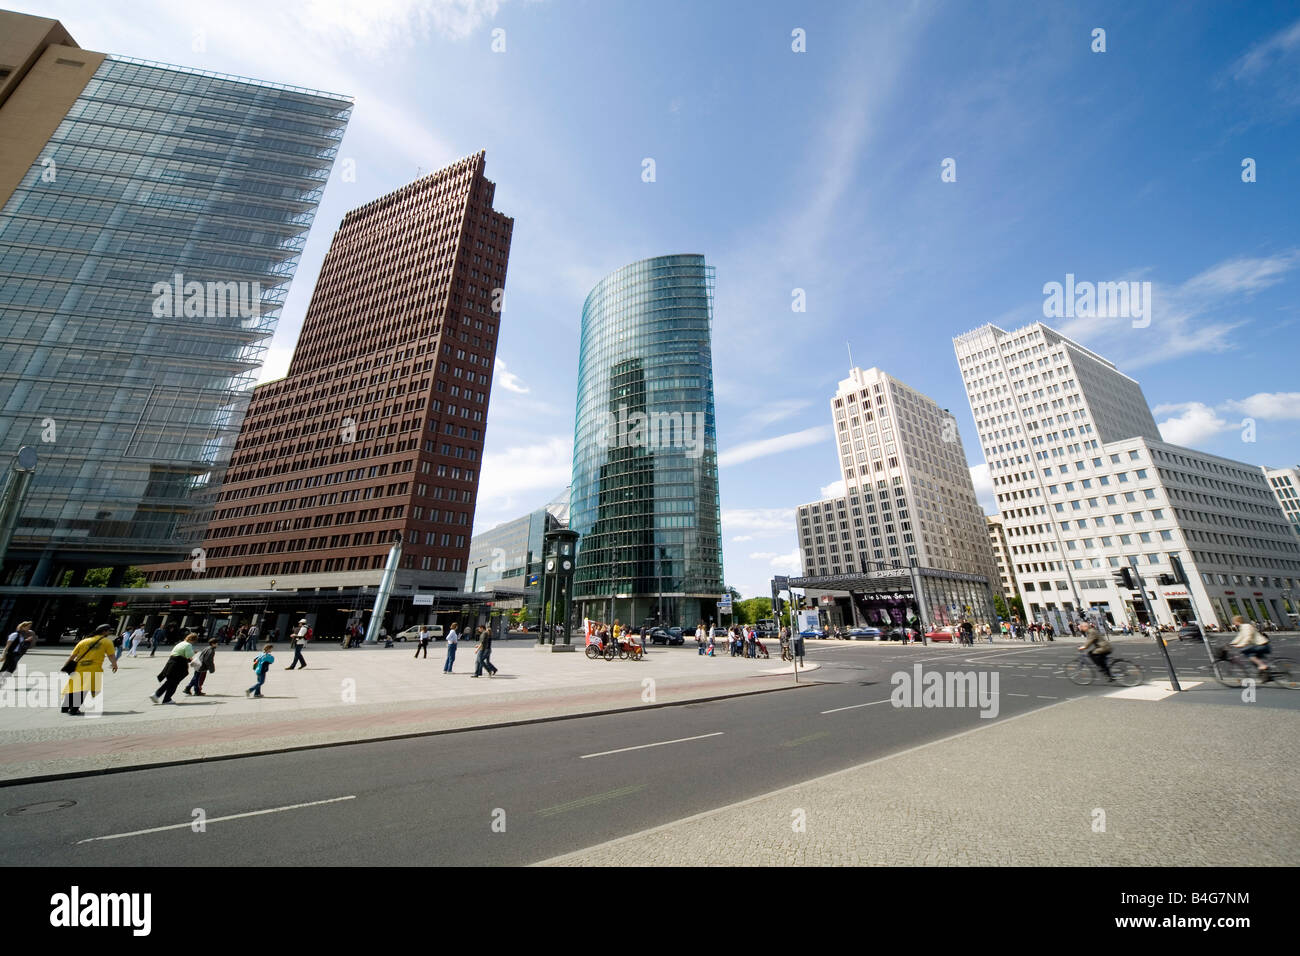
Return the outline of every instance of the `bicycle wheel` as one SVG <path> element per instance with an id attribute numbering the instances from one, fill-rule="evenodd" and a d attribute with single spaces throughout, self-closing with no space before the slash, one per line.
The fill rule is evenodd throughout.
<path id="1" fill-rule="evenodd" d="M 616 657 L 616 652 L 611 645 L 604 650 L 603 656 L 606 661 L 613 661 Z"/>
<path id="2" fill-rule="evenodd" d="M 1232 688 L 1237 688 L 1241 687 L 1243 680 L 1247 675 L 1239 662 L 1231 660 L 1219 660 L 1214 662 L 1214 671 L 1216 679 L 1225 686 Z"/>
<path id="3" fill-rule="evenodd" d="M 1110 662 L 1111 673 L 1117 682 L 1124 686 L 1130 687 L 1140 685 L 1143 681 L 1143 674 L 1139 665 L 1124 659 L 1116 659 Z"/>
<path id="4" fill-rule="evenodd" d="M 1293 689 L 1300 689 L 1300 667 L 1294 660 L 1283 658 L 1275 658 L 1270 660 L 1270 670 L 1272 677 L 1272 682 L 1286 688 Z"/>
<path id="5" fill-rule="evenodd" d="M 596 645 L 588 645 L 585 652 L 588 659 L 594 660 L 601 656 L 599 650 Z"/>
<path id="6" fill-rule="evenodd" d="M 1066 665 L 1065 672 L 1069 680 L 1078 685 L 1087 685 L 1091 683 L 1094 677 L 1093 668 L 1088 662 L 1077 660 Z"/>

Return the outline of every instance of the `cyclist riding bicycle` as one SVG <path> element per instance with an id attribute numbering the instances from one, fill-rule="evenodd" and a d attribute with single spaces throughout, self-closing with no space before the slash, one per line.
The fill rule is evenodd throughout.
<path id="1" fill-rule="evenodd" d="M 1105 634 L 1086 623 L 1080 623 L 1079 630 L 1086 639 L 1086 643 L 1078 648 L 1088 654 L 1093 663 L 1103 672 L 1110 683 L 1116 681 L 1109 668 L 1108 659 L 1112 651 L 1112 646 Z"/>
<path id="2" fill-rule="evenodd" d="M 1250 658 L 1260 672 L 1268 681 L 1268 662 L 1264 659 L 1269 656 L 1271 648 L 1269 640 L 1250 622 L 1246 621 L 1239 615 L 1233 617 L 1233 623 L 1238 626 L 1238 637 L 1231 642 L 1229 646 L 1242 648 L 1241 653 L 1243 657 Z"/>

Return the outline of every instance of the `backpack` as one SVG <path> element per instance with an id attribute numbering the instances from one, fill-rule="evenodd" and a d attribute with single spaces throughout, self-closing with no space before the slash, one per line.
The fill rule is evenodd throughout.
<path id="1" fill-rule="evenodd" d="M 311 627 L 307 627 L 307 632 L 305 637 L 305 641 L 311 641 L 314 635 L 314 631 Z"/>
<path id="2" fill-rule="evenodd" d="M 259 655 L 253 660 L 252 667 L 255 674 L 260 674 L 260 669 L 263 663 L 265 655 Z"/>

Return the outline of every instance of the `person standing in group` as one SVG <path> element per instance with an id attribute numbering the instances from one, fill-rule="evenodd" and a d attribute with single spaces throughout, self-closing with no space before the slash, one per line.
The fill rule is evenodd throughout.
<path id="1" fill-rule="evenodd" d="M 704 656 L 706 652 L 706 637 L 703 623 L 698 623 L 695 632 L 695 636 L 699 656 Z"/>
<path id="2" fill-rule="evenodd" d="M 458 628 L 458 622 L 453 622 L 447 635 L 447 651 L 444 666 L 444 674 L 452 674 L 459 639 Z"/>
<path id="3" fill-rule="evenodd" d="M 193 641 L 198 635 L 193 632 L 187 632 L 173 648 L 158 677 L 160 688 L 149 697 L 153 703 L 174 703 L 173 696 L 180 682 L 185 676 L 188 670 L 190 660 L 194 657 L 196 650 Z"/>
<path id="4" fill-rule="evenodd" d="M 81 715 L 80 708 L 85 698 L 94 696 L 102 691 L 102 668 L 105 658 L 109 661 L 112 670 L 115 674 L 118 669 L 114 643 L 110 635 L 113 629 L 111 624 L 101 624 L 92 635 L 79 642 L 73 649 L 64 666 L 73 665 L 74 669 L 69 672 L 69 680 L 65 686 L 61 712 L 73 716 Z"/>
<path id="5" fill-rule="evenodd" d="M 423 653 L 426 660 L 429 640 L 429 631 L 426 625 L 421 625 L 418 634 L 418 645 L 414 656 L 417 658 Z"/>
<path id="6" fill-rule="evenodd" d="M 489 630 L 484 627 L 479 629 L 477 636 L 478 640 L 476 651 L 476 670 L 472 677 L 480 677 L 483 669 L 488 670 L 490 678 L 497 674 L 497 668 L 491 663 L 490 658 L 492 646 L 492 638 Z"/>
<path id="7" fill-rule="evenodd" d="M 272 653 L 273 645 L 269 643 L 263 646 L 262 652 L 253 660 L 253 669 L 257 679 L 255 684 L 246 690 L 246 697 L 254 697 L 259 698 L 263 696 L 261 692 L 268 672 L 275 659 Z"/>
<path id="8" fill-rule="evenodd" d="M 291 638 L 294 651 L 294 658 L 287 670 L 293 670 L 300 662 L 303 669 L 307 667 L 303 653 L 303 648 L 312 635 L 312 630 L 304 619 L 298 622 L 298 627 Z"/>
<path id="9" fill-rule="evenodd" d="M 205 696 L 202 690 L 207 674 L 215 671 L 215 664 L 214 659 L 218 641 L 214 639 L 210 639 L 207 647 L 199 652 L 192 662 L 195 672 L 183 692 L 187 695 Z"/>
<path id="10" fill-rule="evenodd" d="M 25 621 L 18 624 L 16 630 L 8 636 L 3 652 L 3 658 L 0 662 L 0 687 L 9 679 L 6 675 L 13 674 L 21 657 L 27 652 L 36 640 L 36 634 L 34 630 L 32 621 Z"/>

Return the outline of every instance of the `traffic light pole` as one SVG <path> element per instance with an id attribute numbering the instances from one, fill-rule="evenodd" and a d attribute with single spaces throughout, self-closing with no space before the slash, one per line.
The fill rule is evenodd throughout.
<path id="1" fill-rule="evenodd" d="M 1177 677 L 1174 666 L 1168 653 L 1167 644 L 1160 630 L 1152 607 L 1148 599 L 1145 584 L 1137 565 L 1137 558 L 1129 556 L 1131 571 L 1148 617 L 1155 628 L 1155 636 L 1166 664 L 1173 690 L 1177 692 L 1182 690 Z"/>

